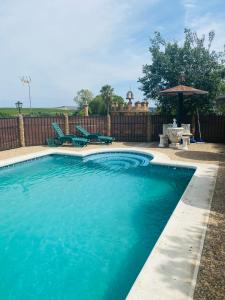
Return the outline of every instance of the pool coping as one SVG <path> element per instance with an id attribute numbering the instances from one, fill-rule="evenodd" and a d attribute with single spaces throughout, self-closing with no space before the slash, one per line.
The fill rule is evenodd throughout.
<path id="1" fill-rule="evenodd" d="M 152 251 L 141 270 L 125 300 L 189 300 L 193 299 L 194 290 L 196 282 L 207 226 L 212 198 L 215 186 L 218 168 L 216 164 L 208 164 L 171 160 L 167 155 L 160 153 L 156 150 L 148 149 L 142 149 L 130 147 L 122 148 L 109 148 L 105 147 L 100 149 L 88 149 L 83 148 L 75 152 L 70 150 L 53 148 L 0 161 L 0 167 L 1 167 L 52 154 L 64 154 L 76 156 L 84 156 L 97 153 L 112 152 L 133 152 L 146 154 L 154 156 L 150 163 L 179 167 L 195 168 L 195 172 L 160 236 Z"/>

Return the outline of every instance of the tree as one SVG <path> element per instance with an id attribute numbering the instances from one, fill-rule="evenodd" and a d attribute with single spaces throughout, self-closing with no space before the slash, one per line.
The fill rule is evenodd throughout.
<path id="1" fill-rule="evenodd" d="M 102 115 L 106 114 L 105 105 L 101 95 L 97 95 L 89 104 L 89 108 L 90 108 L 92 114 L 98 115 Z"/>
<path id="2" fill-rule="evenodd" d="M 120 96 L 116 95 L 114 95 L 112 101 L 113 104 L 118 104 L 120 106 L 124 104 L 125 103 L 124 99 Z"/>
<path id="3" fill-rule="evenodd" d="M 93 114 L 103 115 L 107 114 L 107 110 L 103 99 L 102 95 L 98 95 L 89 103 L 89 107 L 92 115 Z M 122 105 L 124 103 L 124 99 L 120 96 L 116 95 L 113 95 L 112 100 L 113 103 L 117 103 L 118 105 Z"/>
<path id="4" fill-rule="evenodd" d="M 217 113 L 224 115 L 225 115 L 225 82 L 223 81 L 220 86 L 220 95 L 216 100 L 216 107 Z"/>
<path id="5" fill-rule="evenodd" d="M 175 110 L 177 103 L 175 97 L 160 97 L 159 92 L 164 89 L 172 87 L 181 84 L 179 80 L 181 73 L 185 73 L 185 85 L 189 85 L 199 89 L 205 90 L 209 92 L 208 97 L 202 97 L 198 96 L 186 98 L 184 105 L 185 112 L 192 112 L 196 110 L 196 106 L 202 112 L 208 112 L 213 109 L 214 101 L 215 98 L 219 93 L 221 81 L 225 76 L 225 67 L 224 62 L 225 56 L 225 52 L 217 52 L 210 49 L 215 35 L 213 31 L 209 32 L 207 41 L 205 36 L 199 38 L 195 32 L 193 32 L 189 29 L 185 29 L 184 32 L 185 37 L 183 45 L 181 45 L 177 42 L 168 42 L 164 40 L 159 32 L 156 32 L 154 36 L 150 41 L 150 46 L 149 50 L 152 57 L 152 64 L 143 66 L 143 72 L 144 76 L 138 80 L 142 84 L 141 89 L 146 97 L 156 99 L 162 111 L 171 112 Z"/>
<path id="6" fill-rule="evenodd" d="M 101 95 L 102 98 L 104 103 L 107 114 L 108 115 L 109 115 L 110 107 L 111 106 L 114 93 L 114 89 L 109 85 L 104 85 L 101 89 L 100 91 Z"/>
<path id="7" fill-rule="evenodd" d="M 77 94 L 74 98 L 75 103 L 77 103 L 78 107 L 79 110 L 83 108 L 84 104 L 89 104 L 92 99 L 93 99 L 93 95 L 91 91 L 87 89 L 81 89 L 81 90 L 77 92 Z"/>

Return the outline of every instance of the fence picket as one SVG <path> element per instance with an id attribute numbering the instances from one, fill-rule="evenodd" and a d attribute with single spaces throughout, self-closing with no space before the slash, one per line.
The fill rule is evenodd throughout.
<path id="1" fill-rule="evenodd" d="M 20 147 L 19 133 L 18 118 L 0 118 L 0 151 Z"/>

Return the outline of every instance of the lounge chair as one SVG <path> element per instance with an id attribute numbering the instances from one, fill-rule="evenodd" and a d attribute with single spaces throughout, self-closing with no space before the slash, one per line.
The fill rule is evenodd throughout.
<path id="1" fill-rule="evenodd" d="M 114 138 L 109 136 L 105 136 L 99 133 L 90 134 L 87 130 L 82 127 L 78 125 L 77 124 L 76 128 L 84 137 L 90 140 L 99 142 L 103 143 L 110 144 L 116 139 Z"/>
<path id="2" fill-rule="evenodd" d="M 74 145 L 72 146 L 78 146 L 82 147 L 88 144 L 88 140 L 89 139 L 85 138 L 78 137 L 74 135 L 65 135 L 60 127 L 57 123 L 52 123 L 52 128 L 54 129 L 57 134 L 57 138 L 55 139 L 55 143 L 58 144 L 62 145 L 65 142 L 70 142 Z"/>

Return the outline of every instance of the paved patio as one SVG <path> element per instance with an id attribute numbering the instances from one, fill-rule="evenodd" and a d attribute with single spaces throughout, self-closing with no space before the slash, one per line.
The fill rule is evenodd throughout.
<path id="1" fill-rule="evenodd" d="M 141 149 L 158 151 L 167 155 L 169 159 L 211 164 L 211 163 L 219 165 L 218 175 L 212 203 L 210 216 L 201 261 L 194 297 L 195 300 L 216 300 L 225 299 L 225 246 L 225 145 L 219 144 L 194 144 L 190 145 L 189 151 L 175 150 L 167 148 L 163 149 L 159 149 L 155 143 L 113 143 L 113 145 L 108 146 L 109 148 L 124 147 L 140 147 Z M 27 147 L 14 149 L 0 152 L 0 160 L 37 152 L 48 149 L 46 146 L 34 146 L 32 147 Z M 87 148 L 94 149 L 103 147 L 100 145 L 88 145 Z M 80 148 L 75 148 L 69 147 L 70 150 L 76 151 L 80 151 Z"/>

